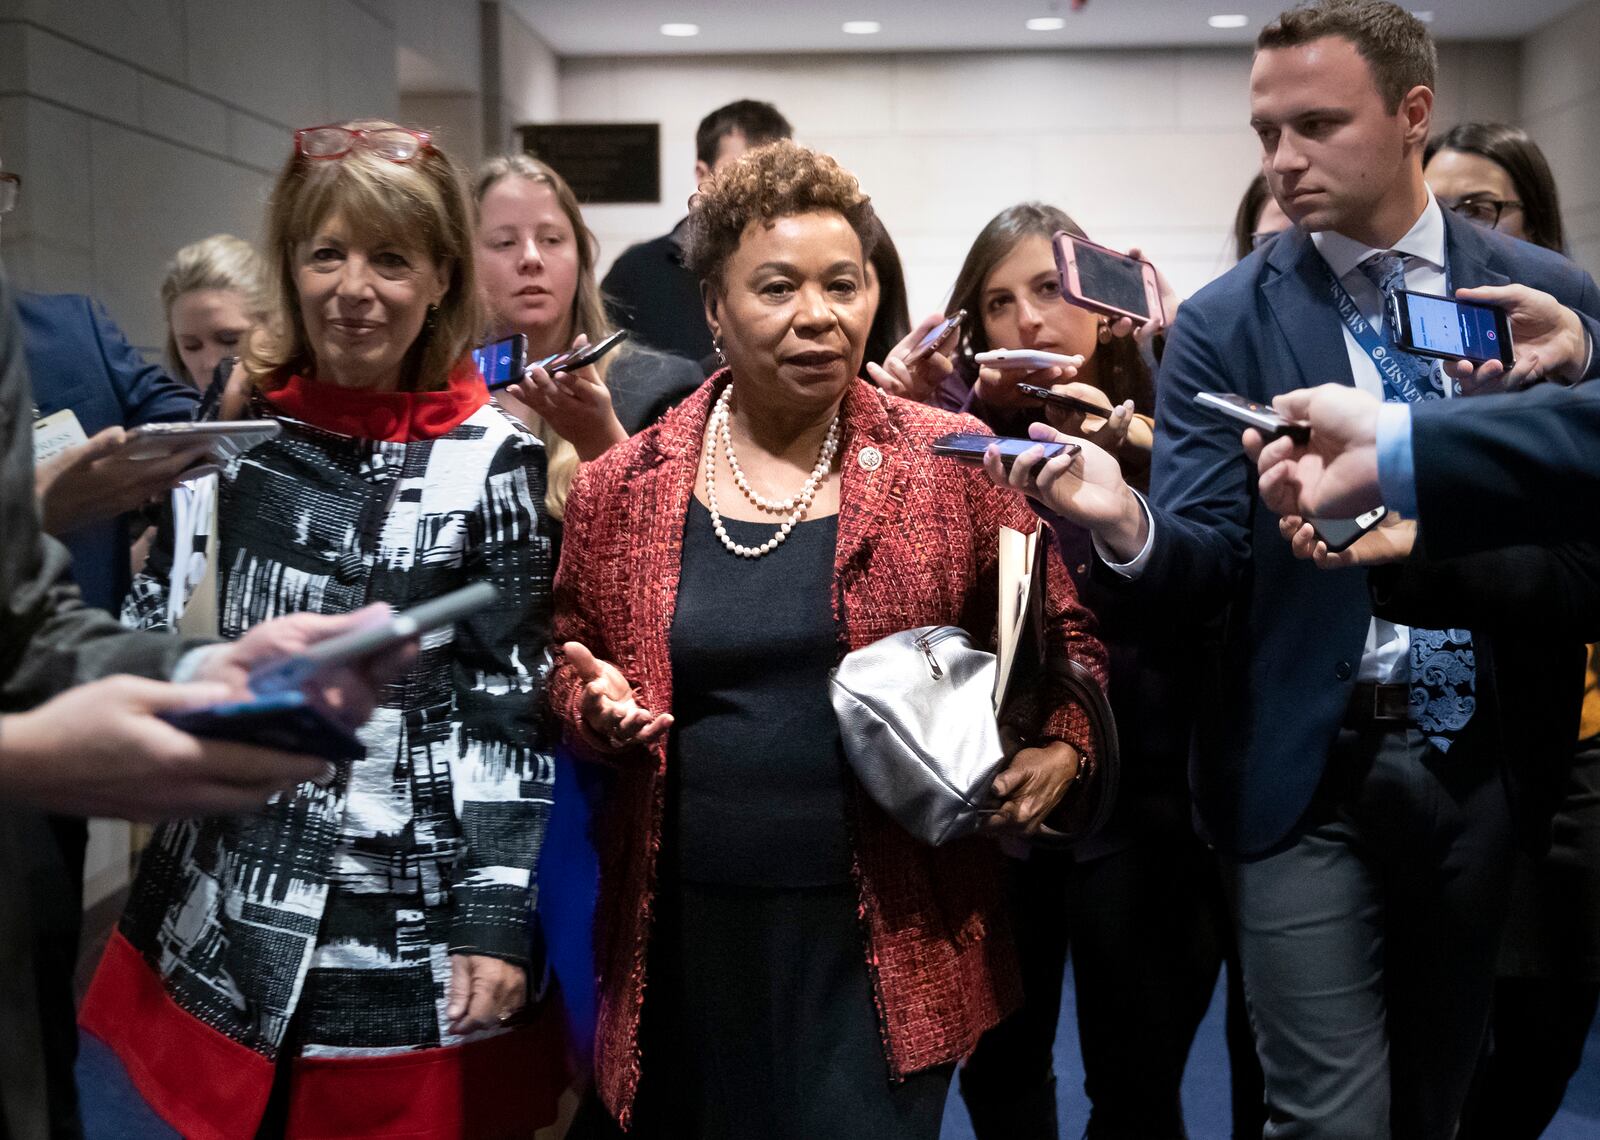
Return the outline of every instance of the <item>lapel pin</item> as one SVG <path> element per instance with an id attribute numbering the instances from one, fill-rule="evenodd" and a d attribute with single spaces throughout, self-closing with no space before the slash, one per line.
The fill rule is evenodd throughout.
<path id="1" fill-rule="evenodd" d="M 876 448 L 871 446 L 867 446 L 862 448 L 858 454 L 858 465 L 865 471 L 870 472 L 875 471 L 882 465 L 883 459 L 882 453 Z"/>

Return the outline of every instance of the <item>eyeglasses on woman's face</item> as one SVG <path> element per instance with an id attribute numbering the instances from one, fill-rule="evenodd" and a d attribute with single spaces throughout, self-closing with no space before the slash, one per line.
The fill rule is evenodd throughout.
<path id="1" fill-rule="evenodd" d="M 1457 216 L 1488 228 L 1497 228 L 1504 212 L 1510 210 L 1520 210 L 1523 205 L 1519 200 L 1499 199 L 1486 195 L 1470 195 L 1453 203 L 1443 202 L 1440 203 Z"/>

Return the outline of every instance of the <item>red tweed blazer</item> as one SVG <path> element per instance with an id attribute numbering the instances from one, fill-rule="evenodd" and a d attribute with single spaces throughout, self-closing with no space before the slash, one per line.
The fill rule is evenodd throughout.
<path id="1" fill-rule="evenodd" d="M 931 455 L 930 441 L 951 430 L 983 431 L 978 421 L 889 396 L 858 380 L 845 396 L 840 453 L 841 497 L 833 594 L 840 655 L 903 629 L 932 624 L 959 624 L 981 638 L 991 634 L 996 614 L 998 527 L 1032 530 L 1037 520 L 1017 496 L 993 487 L 979 470 Z M 855 870 L 889 1069 L 897 1076 L 965 1056 L 1020 997 L 994 842 L 976 837 L 935 849 L 914 840 L 861 793 L 855 799 Z M 555 584 L 554 642 L 577 640 L 624 671 L 649 709 L 670 712 L 673 699 L 669 639 L 679 581 L 683 532 L 711 403 L 728 376 L 722 372 L 658 424 L 581 468 L 566 507 L 563 553 Z M 666 743 L 607 754 L 582 726 L 578 711 L 582 689 L 571 667 L 559 663 L 548 684 L 550 698 L 579 754 L 618 766 L 618 775 L 597 824 L 601 882 L 595 928 L 600 1000 L 595 1062 L 598 1090 L 613 1114 L 627 1124 L 639 1075 L 638 1030 L 663 810 Z M 1047 609 L 1051 650 L 1083 660 L 1104 682 L 1105 655 L 1062 564 L 1051 558 Z M 1084 749 L 1089 745 L 1085 714 L 1057 694 L 1041 694 L 1052 708 L 1047 731 Z M 868 471 L 857 458 L 867 445 L 881 452 L 882 464 Z"/>

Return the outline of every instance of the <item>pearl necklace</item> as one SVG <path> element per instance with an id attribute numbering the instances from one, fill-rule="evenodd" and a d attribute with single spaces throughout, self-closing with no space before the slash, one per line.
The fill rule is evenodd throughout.
<path id="1" fill-rule="evenodd" d="M 707 504 L 715 532 L 724 547 L 734 554 L 746 558 L 756 558 L 769 553 L 786 540 L 793 528 L 807 514 L 817 490 L 829 472 L 838 447 L 841 413 L 836 413 L 822 445 L 817 463 L 798 494 L 787 500 L 769 500 L 753 492 L 735 456 L 729 424 L 729 405 L 732 389 L 731 382 L 723 391 L 712 411 L 705 436 L 704 455 Z M 741 491 L 759 509 L 768 513 L 788 515 L 772 538 L 757 546 L 744 546 L 734 541 L 727 532 L 719 509 L 715 486 L 716 444 L 719 436 L 730 468 Z"/>

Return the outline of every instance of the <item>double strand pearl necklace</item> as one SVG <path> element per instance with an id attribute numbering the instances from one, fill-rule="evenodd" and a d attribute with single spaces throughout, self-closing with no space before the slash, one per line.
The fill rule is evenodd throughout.
<path id="1" fill-rule="evenodd" d="M 706 431 L 704 453 L 707 505 L 716 535 L 727 550 L 741 557 L 756 558 L 769 553 L 786 540 L 793 528 L 807 514 L 817 490 L 829 472 L 838 447 L 842 410 L 835 415 L 822 445 L 817 463 L 799 492 L 787 500 L 768 500 L 753 491 L 735 456 L 729 424 L 729 406 L 732 389 L 731 382 L 723 391 L 713 409 Z M 715 486 L 716 446 L 719 437 L 735 482 L 748 500 L 765 513 L 787 515 L 772 538 L 757 546 L 744 546 L 734 541 L 727 532 L 720 514 Z"/>

